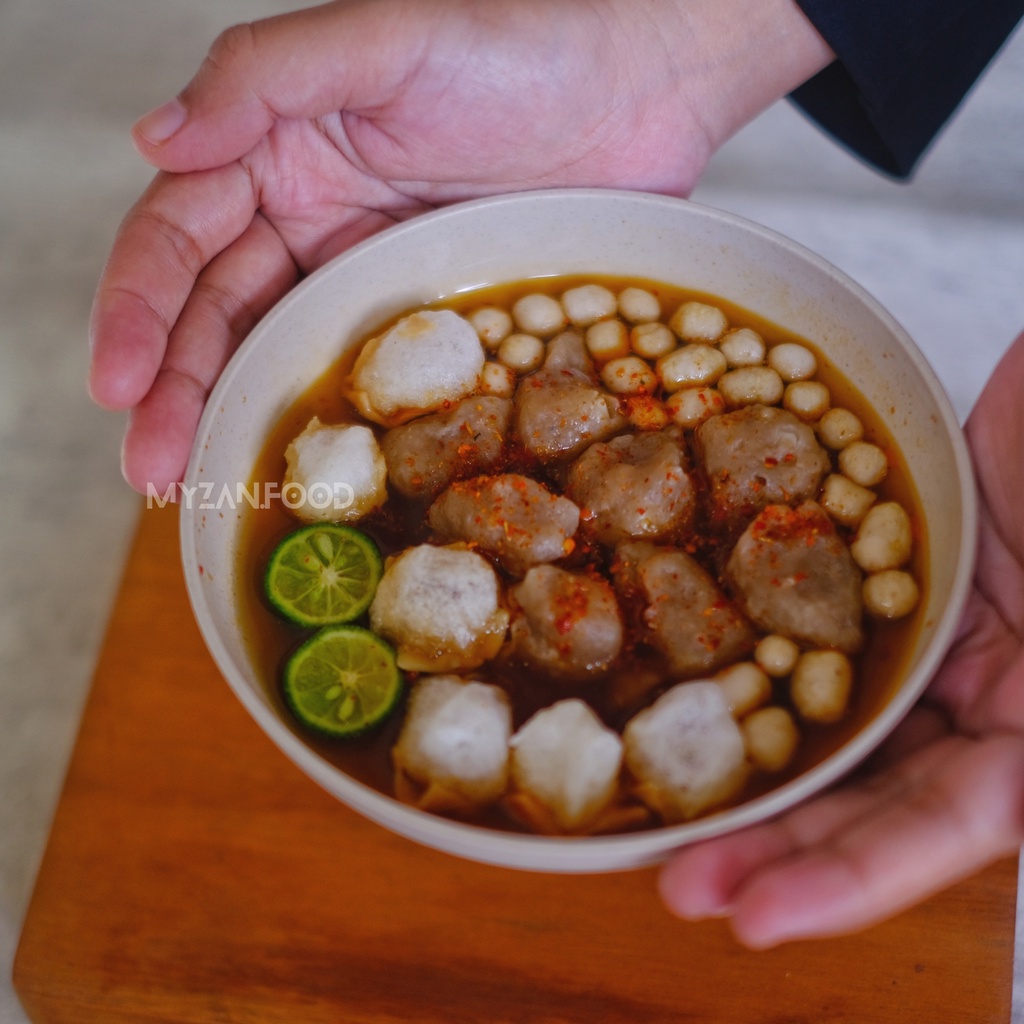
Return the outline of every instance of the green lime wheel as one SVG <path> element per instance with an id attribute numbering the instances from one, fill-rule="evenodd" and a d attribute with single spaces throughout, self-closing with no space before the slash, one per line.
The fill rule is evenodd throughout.
<path id="1" fill-rule="evenodd" d="M 359 626 L 341 625 L 323 628 L 299 647 L 286 664 L 284 675 L 284 694 L 288 704 L 299 721 L 309 728 L 332 737 L 355 737 L 382 723 L 396 706 L 403 690 L 403 676 L 397 665 L 394 651 L 389 644 L 372 632 Z"/>
<path id="2" fill-rule="evenodd" d="M 372 538 L 353 527 L 337 524 L 326 523 L 307 526 L 287 535 L 273 551 L 267 565 L 264 582 L 266 595 L 272 606 L 287 619 L 303 626 L 314 627 L 350 622 L 364 613 L 372 601 L 382 574 L 382 557 Z"/>

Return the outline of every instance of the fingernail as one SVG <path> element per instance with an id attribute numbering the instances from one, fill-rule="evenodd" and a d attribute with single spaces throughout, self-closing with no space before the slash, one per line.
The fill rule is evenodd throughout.
<path id="1" fill-rule="evenodd" d="M 183 125 L 187 115 L 186 109 L 177 99 L 173 99 L 150 112 L 137 121 L 134 129 L 136 133 L 152 144 L 162 144 L 169 140 Z"/>

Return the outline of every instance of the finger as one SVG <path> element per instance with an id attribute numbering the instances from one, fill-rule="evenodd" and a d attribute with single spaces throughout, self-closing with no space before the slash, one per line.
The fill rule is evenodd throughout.
<path id="1" fill-rule="evenodd" d="M 298 274 L 287 248 L 272 227 L 258 215 L 239 239 L 211 262 L 201 275 L 170 336 L 166 356 L 149 392 L 131 412 L 122 453 L 122 470 L 130 485 L 143 492 L 149 484 L 162 496 L 169 485 L 182 479 L 202 411 L 211 389 L 235 350 L 271 306 L 295 284 Z"/>
<path id="2" fill-rule="evenodd" d="M 215 256 L 242 235 L 252 221 L 257 205 L 250 180 L 241 166 L 233 165 L 213 171 L 181 176 L 159 175 L 122 224 L 96 292 L 90 324 L 91 358 L 89 389 L 96 403 L 118 410 L 134 406 L 147 394 L 162 363 L 170 333 L 200 273 Z"/>
<path id="3" fill-rule="evenodd" d="M 219 36 L 196 75 L 178 97 L 139 120 L 132 133 L 142 156 L 165 170 L 182 171 L 214 167 L 246 154 L 278 119 L 310 119 L 345 108 L 356 111 L 378 105 L 394 94 L 428 43 L 426 29 L 416 30 L 410 23 L 417 9 L 413 6 L 379 2 L 371 5 L 333 3 L 232 27 Z"/>
<path id="4" fill-rule="evenodd" d="M 891 771 L 854 778 L 772 821 L 686 848 L 678 852 L 663 869 L 658 883 L 665 903 L 678 915 L 692 921 L 732 913 L 735 894 L 743 882 L 756 870 L 799 849 L 829 840 L 930 770 L 932 762 L 944 756 L 935 742 L 915 759 L 905 760 Z M 905 755 L 949 731 L 939 712 L 919 707 L 915 708 L 888 743 L 873 759 L 874 764 L 889 765 L 901 748 Z"/>
<path id="5" fill-rule="evenodd" d="M 1017 848 L 1020 841 L 1019 805 L 1022 793 L 1021 772 L 1024 767 L 1024 743 L 1012 736 L 999 736 L 979 743 L 959 738 L 938 744 L 920 759 L 929 769 L 918 779 L 916 769 L 906 773 L 899 786 L 879 790 L 873 808 L 863 810 L 846 826 L 821 842 L 807 842 L 793 829 L 791 850 L 775 847 L 774 858 L 752 866 L 731 894 L 732 926 L 739 939 L 756 949 L 799 938 L 822 937 L 862 929 L 920 901 Z"/>

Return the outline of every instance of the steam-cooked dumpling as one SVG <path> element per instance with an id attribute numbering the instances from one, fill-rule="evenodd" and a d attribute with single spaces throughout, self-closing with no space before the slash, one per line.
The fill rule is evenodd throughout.
<path id="1" fill-rule="evenodd" d="M 443 672 L 475 667 L 496 655 L 504 639 L 509 617 L 502 605 L 499 582 L 492 566 L 480 555 L 460 545 L 439 547 L 426 544 L 408 548 L 388 562 L 369 612 L 372 629 L 395 645 L 400 668 L 416 671 Z"/>
<path id="2" fill-rule="evenodd" d="M 687 820 L 735 795 L 745 782 L 748 769 L 742 732 L 732 716 L 721 689 L 710 680 L 678 684 L 628 722 L 623 734 L 626 764 L 637 781 L 637 794 L 668 823 Z"/>
<path id="3" fill-rule="evenodd" d="M 469 322 L 454 312 L 426 310 L 406 316 L 382 335 L 367 342 L 355 363 L 351 380 L 351 398 L 362 413 L 374 422 L 391 426 L 465 397 L 477 388 L 485 356 L 476 331 Z"/>
<path id="4" fill-rule="evenodd" d="M 616 733 L 604 726 L 587 704 L 578 699 L 567 699 L 551 705 L 532 716 L 511 738 L 511 774 L 520 811 L 543 831 L 577 832 L 590 827 L 617 796 L 622 754 L 622 741 Z"/>
<path id="5" fill-rule="evenodd" d="M 290 508 L 301 518 L 308 521 L 352 522 L 385 503 L 387 497 L 385 460 L 370 428 L 361 425 L 345 424 L 333 426 L 321 424 L 314 416 L 303 432 L 290 443 L 285 453 L 287 467 L 282 490 Z"/>
<path id="6" fill-rule="evenodd" d="M 392 753 L 397 792 L 401 798 L 426 810 L 437 811 L 466 811 L 492 803 L 505 792 L 508 778 L 508 746 L 511 730 L 511 708 L 505 692 L 500 687 L 451 676 L 426 676 L 416 683 L 412 691 L 403 727 Z"/>

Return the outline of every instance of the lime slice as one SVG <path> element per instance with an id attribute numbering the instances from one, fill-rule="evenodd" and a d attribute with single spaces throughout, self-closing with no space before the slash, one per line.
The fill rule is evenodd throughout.
<path id="1" fill-rule="evenodd" d="M 265 591 L 269 601 L 280 614 L 298 624 L 312 627 L 349 622 L 359 617 L 370 606 L 382 573 L 382 558 L 372 538 L 352 527 L 328 523 L 306 526 L 286 536 L 270 556 L 265 575 Z"/>
<path id="2" fill-rule="evenodd" d="M 403 690 L 403 676 L 396 663 L 394 649 L 375 634 L 359 626 L 341 625 L 322 629 L 299 647 L 286 664 L 284 675 L 284 695 L 294 714 L 304 725 L 321 733 L 336 737 L 354 737 L 383 722 L 396 705 Z"/>

